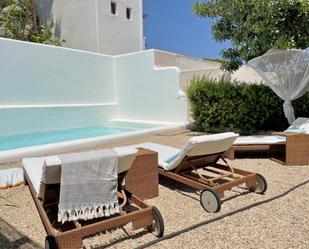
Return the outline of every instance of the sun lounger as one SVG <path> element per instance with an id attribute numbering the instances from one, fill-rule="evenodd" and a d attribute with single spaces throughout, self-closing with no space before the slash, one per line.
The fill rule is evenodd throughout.
<path id="1" fill-rule="evenodd" d="M 180 182 L 198 190 L 202 191 L 200 195 L 200 202 L 204 209 L 209 212 L 219 212 L 221 205 L 220 197 L 224 197 L 224 192 L 237 185 L 245 184 L 251 190 L 261 194 L 265 192 L 267 187 L 267 183 L 264 177 L 258 174 L 235 168 L 230 166 L 222 156 L 232 145 L 238 135 L 233 132 L 210 135 L 198 136 L 191 138 L 185 145 L 182 150 L 173 147 L 152 143 L 144 143 L 133 146 L 152 150 L 158 152 L 159 174 Z M 223 164 L 218 161 L 221 159 Z"/>
<path id="2" fill-rule="evenodd" d="M 290 127 L 283 132 L 275 132 L 270 135 L 241 136 L 236 139 L 232 146 L 226 154 L 229 159 L 234 159 L 236 154 L 239 152 L 241 153 L 252 152 L 265 152 L 271 155 L 272 159 L 286 165 L 305 165 L 309 164 L 309 118 L 297 118 Z"/>
<path id="3" fill-rule="evenodd" d="M 82 247 L 82 239 L 103 231 L 121 227 L 131 222 L 134 229 L 146 228 L 152 232 L 158 237 L 162 237 L 164 230 L 164 225 L 162 217 L 158 209 L 148 205 L 137 197 L 127 191 L 122 189 L 124 177 L 131 166 L 137 154 L 137 150 L 133 148 L 114 148 L 118 158 L 118 196 L 120 208 L 120 213 L 108 217 L 98 218 L 91 220 L 84 221 L 82 220 L 67 222 L 63 224 L 57 221 L 59 197 L 61 166 L 61 162 L 58 156 L 54 156 L 34 158 L 29 158 L 23 159 L 22 163 L 24 171 L 25 183 L 28 184 L 30 190 L 41 218 L 48 236 L 46 237 L 45 248 L 60 249 L 76 249 Z M 43 167 L 44 162 L 48 162 L 48 166 Z"/>

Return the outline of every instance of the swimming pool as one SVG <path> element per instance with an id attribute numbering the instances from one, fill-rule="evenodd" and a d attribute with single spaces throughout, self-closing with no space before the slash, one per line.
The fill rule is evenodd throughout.
<path id="1" fill-rule="evenodd" d="M 145 124 L 141 125 L 132 125 L 126 124 L 122 126 L 113 124 L 108 124 L 103 126 L 97 126 L 78 128 L 69 129 L 53 131 L 17 135 L 9 136 L 0 136 L 0 151 L 8 150 L 25 147 L 32 146 L 47 144 L 55 143 L 86 138 L 119 134 L 128 132 L 137 131 L 145 129 L 154 128 L 154 126 Z"/>
<path id="2" fill-rule="evenodd" d="M 91 146 L 95 146 L 102 145 L 106 143 L 115 142 L 126 139 L 126 138 L 140 136 L 144 134 L 151 134 L 179 127 L 179 125 L 168 125 L 145 123 L 117 122 L 109 122 L 102 125 L 92 126 L 58 130 L 23 134 L 7 136 L 0 136 L 0 163 L 9 161 L 18 160 L 26 157 L 39 156 L 56 153 L 61 153 L 78 149 L 87 148 Z"/>

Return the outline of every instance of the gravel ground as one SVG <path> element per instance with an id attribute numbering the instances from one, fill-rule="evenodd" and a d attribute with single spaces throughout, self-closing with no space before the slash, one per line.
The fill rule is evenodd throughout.
<path id="1" fill-rule="evenodd" d="M 176 183 L 165 178 L 160 178 L 159 197 L 148 200 L 146 202 L 159 208 L 164 219 L 165 225 L 165 236 L 163 240 L 155 241 L 156 238 L 145 230 L 132 231 L 129 224 L 123 229 L 117 229 L 111 232 L 103 233 L 84 240 L 84 248 L 134 248 L 138 247 L 163 248 L 270 248 L 309 248 L 309 166 L 284 166 L 267 159 L 242 159 L 229 162 L 233 166 L 259 173 L 265 176 L 268 182 L 268 190 L 264 196 L 249 192 L 245 189 L 238 187 L 226 192 L 220 212 L 215 214 L 206 213 L 199 203 L 199 193 L 192 189 Z M 0 248 L 43 248 L 46 234 L 27 186 L 19 186 L 5 190 L 0 190 L 0 197 L 8 198 L 12 203 L 0 198 Z M 122 143 L 105 145 L 99 148 L 139 143 L 146 141 L 156 142 L 180 148 L 195 133 L 178 130 L 167 134 L 146 136 L 127 140 Z M 19 161 L 6 164 L 0 164 L 0 169 L 21 166 Z"/>

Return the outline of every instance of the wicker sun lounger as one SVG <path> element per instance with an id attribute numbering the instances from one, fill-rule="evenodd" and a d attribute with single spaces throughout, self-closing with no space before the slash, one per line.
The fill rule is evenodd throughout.
<path id="1" fill-rule="evenodd" d="M 61 223 L 57 222 L 58 205 L 59 201 L 60 177 L 61 166 L 59 164 L 48 166 L 44 173 L 42 171 L 42 166 L 47 157 L 33 158 L 27 158 L 22 161 L 24 171 L 25 181 L 29 188 L 47 233 L 45 244 L 45 248 L 58 249 L 74 249 L 81 248 L 83 239 L 100 232 L 124 226 L 129 223 L 132 223 L 132 229 L 146 228 L 156 236 L 161 237 L 164 231 L 164 225 L 162 217 L 159 211 L 156 207 L 150 206 L 145 203 L 137 197 L 122 188 L 123 184 L 123 180 L 127 172 L 131 166 L 136 156 L 137 150 L 126 148 L 114 148 L 118 156 L 118 195 L 121 213 L 109 217 L 99 218 L 88 221 L 77 221 Z M 44 182 L 41 181 L 43 174 L 44 176 Z"/>
<path id="2" fill-rule="evenodd" d="M 225 156 L 232 160 L 240 154 L 253 153 L 260 152 L 267 153 L 270 157 L 272 159 L 282 164 L 289 165 L 309 165 L 309 118 L 299 118 L 293 122 L 293 123 L 288 129 L 283 132 L 274 132 L 270 135 L 242 136 L 237 138 L 234 143 L 232 147 L 228 150 Z"/>
<path id="3" fill-rule="evenodd" d="M 261 194 L 265 192 L 267 188 L 267 183 L 265 179 L 262 175 L 235 168 L 229 165 L 227 161 L 223 158 L 223 154 L 231 147 L 238 134 L 230 132 L 218 134 L 193 137 L 186 143 L 182 150 L 177 149 L 173 147 L 152 143 L 147 143 L 135 145 L 133 147 L 140 147 L 152 150 L 158 152 L 159 174 L 184 184 L 201 191 L 200 198 L 200 203 L 207 212 L 218 212 L 221 207 L 221 202 L 220 198 L 224 197 L 224 192 L 231 189 L 232 187 L 244 184 L 251 190 Z M 221 159 L 223 163 L 218 162 Z"/>

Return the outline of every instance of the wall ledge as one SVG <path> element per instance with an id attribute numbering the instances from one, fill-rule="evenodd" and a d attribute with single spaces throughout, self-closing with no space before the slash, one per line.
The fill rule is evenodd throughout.
<path id="1" fill-rule="evenodd" d="M 117 104 L 116 102 L 113 102 L 109 103 L 98 103 L 80 104 L 45 104 L 27 105 L 0 105 L 0 109 L 12 109 L 29 108 L 48 108 L 67 107 L 85 107 L 104 106 L 116 106 Z"/>

